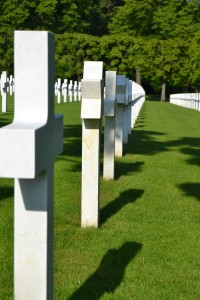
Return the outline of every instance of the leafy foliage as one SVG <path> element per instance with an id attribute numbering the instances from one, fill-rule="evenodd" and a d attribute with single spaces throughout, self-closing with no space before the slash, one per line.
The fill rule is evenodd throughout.
<path id="1" fill-rule="evenodd" d="M 136 70 L 140 70 L 143 81 L 158 91 L 164 82 L 170 86 L 199 89 L 199 45 L 200 41 L 198 32 L 200 32 L 200 0 L 103 0 L 90 0 L 86 1 L 80 0 L 4 0 L 0 0 L 1 9 L 0 16 L 0 72 L 7 70 L 10 74 L 13 73 L 13 30 L 47 30 L 56 33 L 56 77 L 82 77 L 83 60 L 104 60 L 105 69 L 115 69 L 118 73 L 122 73 L 134 79 Z"/>
<path id="2" fill-rule="evenodd" d="M 56 35 L 56 46 L 57 44 L 56 53 L 56 66 L 57 76 L 64 78 L 70 78 L 76 76 L 82 76 L 84 60 L 99 60 L 100 56 L 100 44 L 99 39 L 100 38 L 85 34 L 64 33 L 64 34 Z"/>

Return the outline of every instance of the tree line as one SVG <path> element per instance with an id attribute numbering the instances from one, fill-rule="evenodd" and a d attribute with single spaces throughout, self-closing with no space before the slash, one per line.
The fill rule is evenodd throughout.
<path id="1" fill-rule="evenodd" d="M 119 74 L 123 74 L 134 80 L 141 81 L 148 91 L 161 92 L 161 99 L 164 100 L 166 88 L 171 92 L 178 91 L 199 91 L 200 72 L 198 67 L 200 59 L 200 0 L 90 0 L 11 0 L 0 0 L 1 7 L 0 16 L 0 71 L 7 70 L 10 74 L 13 73 L 13 30 L 48 30 L 54 32 L 56 37 L 56 77 L 67 78 L 82 78 L 84 60 L 103 60 L 106 70 L 116 70 Z"/>

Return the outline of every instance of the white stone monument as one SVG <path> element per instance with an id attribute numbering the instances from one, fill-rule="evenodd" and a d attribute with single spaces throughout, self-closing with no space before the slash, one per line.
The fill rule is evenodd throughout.
<path id="1" fill-rule="evenodd" d="M 57 83 L 57 103 L 60 104 L 61 102 L 61 78 L 58 78 Z"/>
<path id="2" fill-rule="evenodd" d="M 9 82 L 7 76 L 7 71 L 3 71 L 1 75 L 1 88 L 2 104 L 2 112 L 7 112 L 7 90 L 9 86 Z"/>
<path id="3" fill-rule="evenodd" d="M 68 86 L 68 90 L 69 102 L 72 102 L 73 94 L 73 82 L 71 79 L 70 82 Z"/>
<path id="4" fill-rule="evenodd" d="M 103 178 L 107 180 L 111 180 L 114 179 L 114 175 L 115 143 L 115 124 L 116 102 L 116 71 L 106 71 L 105 80 L 105 91 L 104 112 L 105 119 L 104 134 L 104 151 L 103 172 Z"/>
<path id="5" fill-rule="evenodd" d="M 115 156 L 120 157 L 124 156 L 123 155 L 123 139 L 124 125 L 123 127 L 124 119 L 124 108 L 126 93 L 126 77 L 123 75 L 117 75 L 116 98 L 117 100 L 116 119 L 115 138 Z"/>
<path id="6" fill-rule="evenodd" d="M 0 138 L 1 142 L 0 153 L 0 177 L 15 178 L 14 205 L 14 298 L 16 300 L 48 300 L 53 300 L 53 177 L 54 161 L 57 155 L 62 152 L 63 142 L 63 123 L 62 116 L 58 115 L 54 116 L 54 35 L 44 31 L 15 31 L 14 57 L 15 65 L 15 106 L 14 119 L 13 123 L 0 129 Z"/>
<path id="7" fill-rule="evenodd" d="M 130 79 L 126 78 L 125 97 L 124 106 L 124 110 L 123 119 L 124 117 L 123 124 L 123 143 L 126 144 L 128 143 L 128 119 L 129 117 L 128 115 L 129 111 L 128 113 L 129 107 L 129 100 L 128 96 L 129 90 L 129 80 Z"/>
<path id="8" fill-rule="evenodd" d="M 14 87 L 13 75 L 10 75 L 9 84 L 10 95 L 12 96 L 13 94 L 13 85 Z"/>
<path id="9" fill-rule="evenodd" d="M 128 109 L 128 134 L 131 134 L 132 130 L 132 80 L 129 80 L 128 91 L 128 104 L 129 102 Z"/>
<path id="10" fill-rule="evenodd" d="M 145 100 L 145 92 L 142 86 L 133 81 L 132 84 L 132 104 L 133 102 L 132 107 L 132 127 L 134 127 L 134 125 L 140 112 L 140 111 Z"/>
<path id="11" fill-rule="evenodd" d="M 86 61 L 84 64 L 84 74 L 82 82 L 82 95 L 81 118 L 83 119 L 82 124 L 82 184 L 81 227 L 98 227 L 99 219 L 99 199 L 100 177 L 100 135 L 103 98 L 103 62 L 95 62 Z"/>
<path id="12" fill-rule="evenodd" d="M 62 85 L 62 94 L 64 99 L 64 103 L 68 102 L 67 101 L 67 89 L 68 83 L 67 85 L 68 81 L 67 79 L 64 79 L 64 81 Z"/>

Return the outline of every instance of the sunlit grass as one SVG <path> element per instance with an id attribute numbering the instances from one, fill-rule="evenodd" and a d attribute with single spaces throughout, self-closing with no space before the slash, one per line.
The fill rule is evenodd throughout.
<path id="1" fill-rule="evenodd" d="M 55 287 L 55 299 L 64 300 L 131 299 L 163 299 L 200 299 L 199 281 L 200 275 L 200 262 L 199 257 L 200 241 L 199 237 L 200 227 L 200 178 L 199 174 L 200 160 L 199 150 L 200 142 L 199 112 L 189 110 L 166 103 L 147 101 L 143 107 L 134 129 L 129 137 L 129 143 L 124 146 L 124 157 L 116 160 L 116 180 L 106 182 L 101 178 L 101 192 L 100 229 L 80 229 L 81 172 L 81 133 L 80 102 L 55 105 L 56 112 L 64 114 L 64 151 L 57 159 L 55 163 L 55 203 L 54 207 L 55 225 L 54 269 Z M 0 299 L 13 299 L 13 179 L 0 179 Z M 12 120 L 12 113 L 1 114 L 1 126 Z"/>

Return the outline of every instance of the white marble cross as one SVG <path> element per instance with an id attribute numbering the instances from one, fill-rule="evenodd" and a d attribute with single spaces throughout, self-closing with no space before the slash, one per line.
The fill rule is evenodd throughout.
<path id="1" fill-rule="evenodd" d="M 13 94 L 13 90 L 14 82 L 13 77 L 14 76 L 10 75 L 9 85 L 10 93 L 11 97 Z"/>
<path id="2" fill-rule="evenodd" d="M 98 227 L 99 219 L 99 201 L 100 179 L 100 135 L 102 111 L 103 91 L 103 82 L 102 78 L 103 74 L 103 62 L 94 62 L 86 61 L 84 64 L 84 74 L 82 82 L 82 95 L 81 118 L 83 119 L 82 124 L 82 184 L 81 227 Z"/>
<path id="3" fill-rule="evenodd" d="M 133 101 L 132 108 L 132 126 L 133 128 L 136 121 L 142 106 L 145 100 L 145 92 L 142 86 L 133 81 L 132 84 L 132 97 Z"/>
<path id="4" fill-rule="evenodd" d="M 64 103 L 68 102 L 67 101 L 67 89 L 68 83 L 67 85 L 68 80 L 66 79 L 64 79 L 64 81 L 62 85 L 62 94 L 64 98 Z"/>
<path id="5" fill-rule="evenodd" d="M 131 134 L 132 130 L 132 80 L 129 80 L 128 91 L 128 103 L 129 101 L 128 110 L 128 134 Z"/>
<path id="6" fill-rule="evenodd" d="M 126 144 L 128 143 L 128 117 L 129 111 L 128 113 L 129 107 L 129 100 L 128 96 L 129 90 L 129 80 L 130 79 L 126 78 L 125 89 L 126 90 L 125 93 L 124 111 L 123 118 L 124 116 L 123 125 L 123 143 Z"/>
<path id="7" fill-rule="evenodd" d="M 116 96 L 117 101 L 116 118 L 115 138 L 115 156 L 120 157 L 124 156 L 123 155 L 123 147 L 124 123 L 124 107 L 126 95 L 126 77 L 123 75 L 117 75 L 117 79 Z"/>
<path id="8" fill-rule="evenodd" d="M 3 71 L 1 75 L 1 88 L 2 104 L 2 112 L 7 112 L 7 94 L 9 86 L 9 82 L 7 76 L 7 71 Z"/>
<path id="9" fill-rule="evenodd" d="M 116 102 L 116 71 L 106 71 L 105 80 L 105 91 L 104 112 L 105 119 L 104 134 L 104 151 L 103 172 L 103 178 L 107 180 L 111 180 L 114 179 L 114 169 L 115 147 L 115 124 Z"/>
<path id="10" fill-rule="evenodd" d="M 68 83 L 68 88 L 69 102 L 72 102 L 73 92 L 73 82 L 71 79 L 69 85 Z"/>
<path id="11" fill-rule="evenodd" d="M 57 83 L 57 103 L 60 104 L 61 102 L 61 78 L 58 78 Z"/>
<path id="12" fill-rule="evenodd" d="M 53 300 L 53 179 L 54 161 L 57 155 L 62 152 L 63 142 L 63 120 L 61 115 L 54 115 L 54 35 L 44 31 L 15 31 L 14 59 L 15 63 L 15 107 L 13 123 L 0 129 L 0 139 L 1 143 L 0 152 L 0 177 L 15 178 L 15 185 L 14 200 L 15 204 L 14 217 L 14 299 L 19 300 L 35 299 L 46 300 Z"/>

